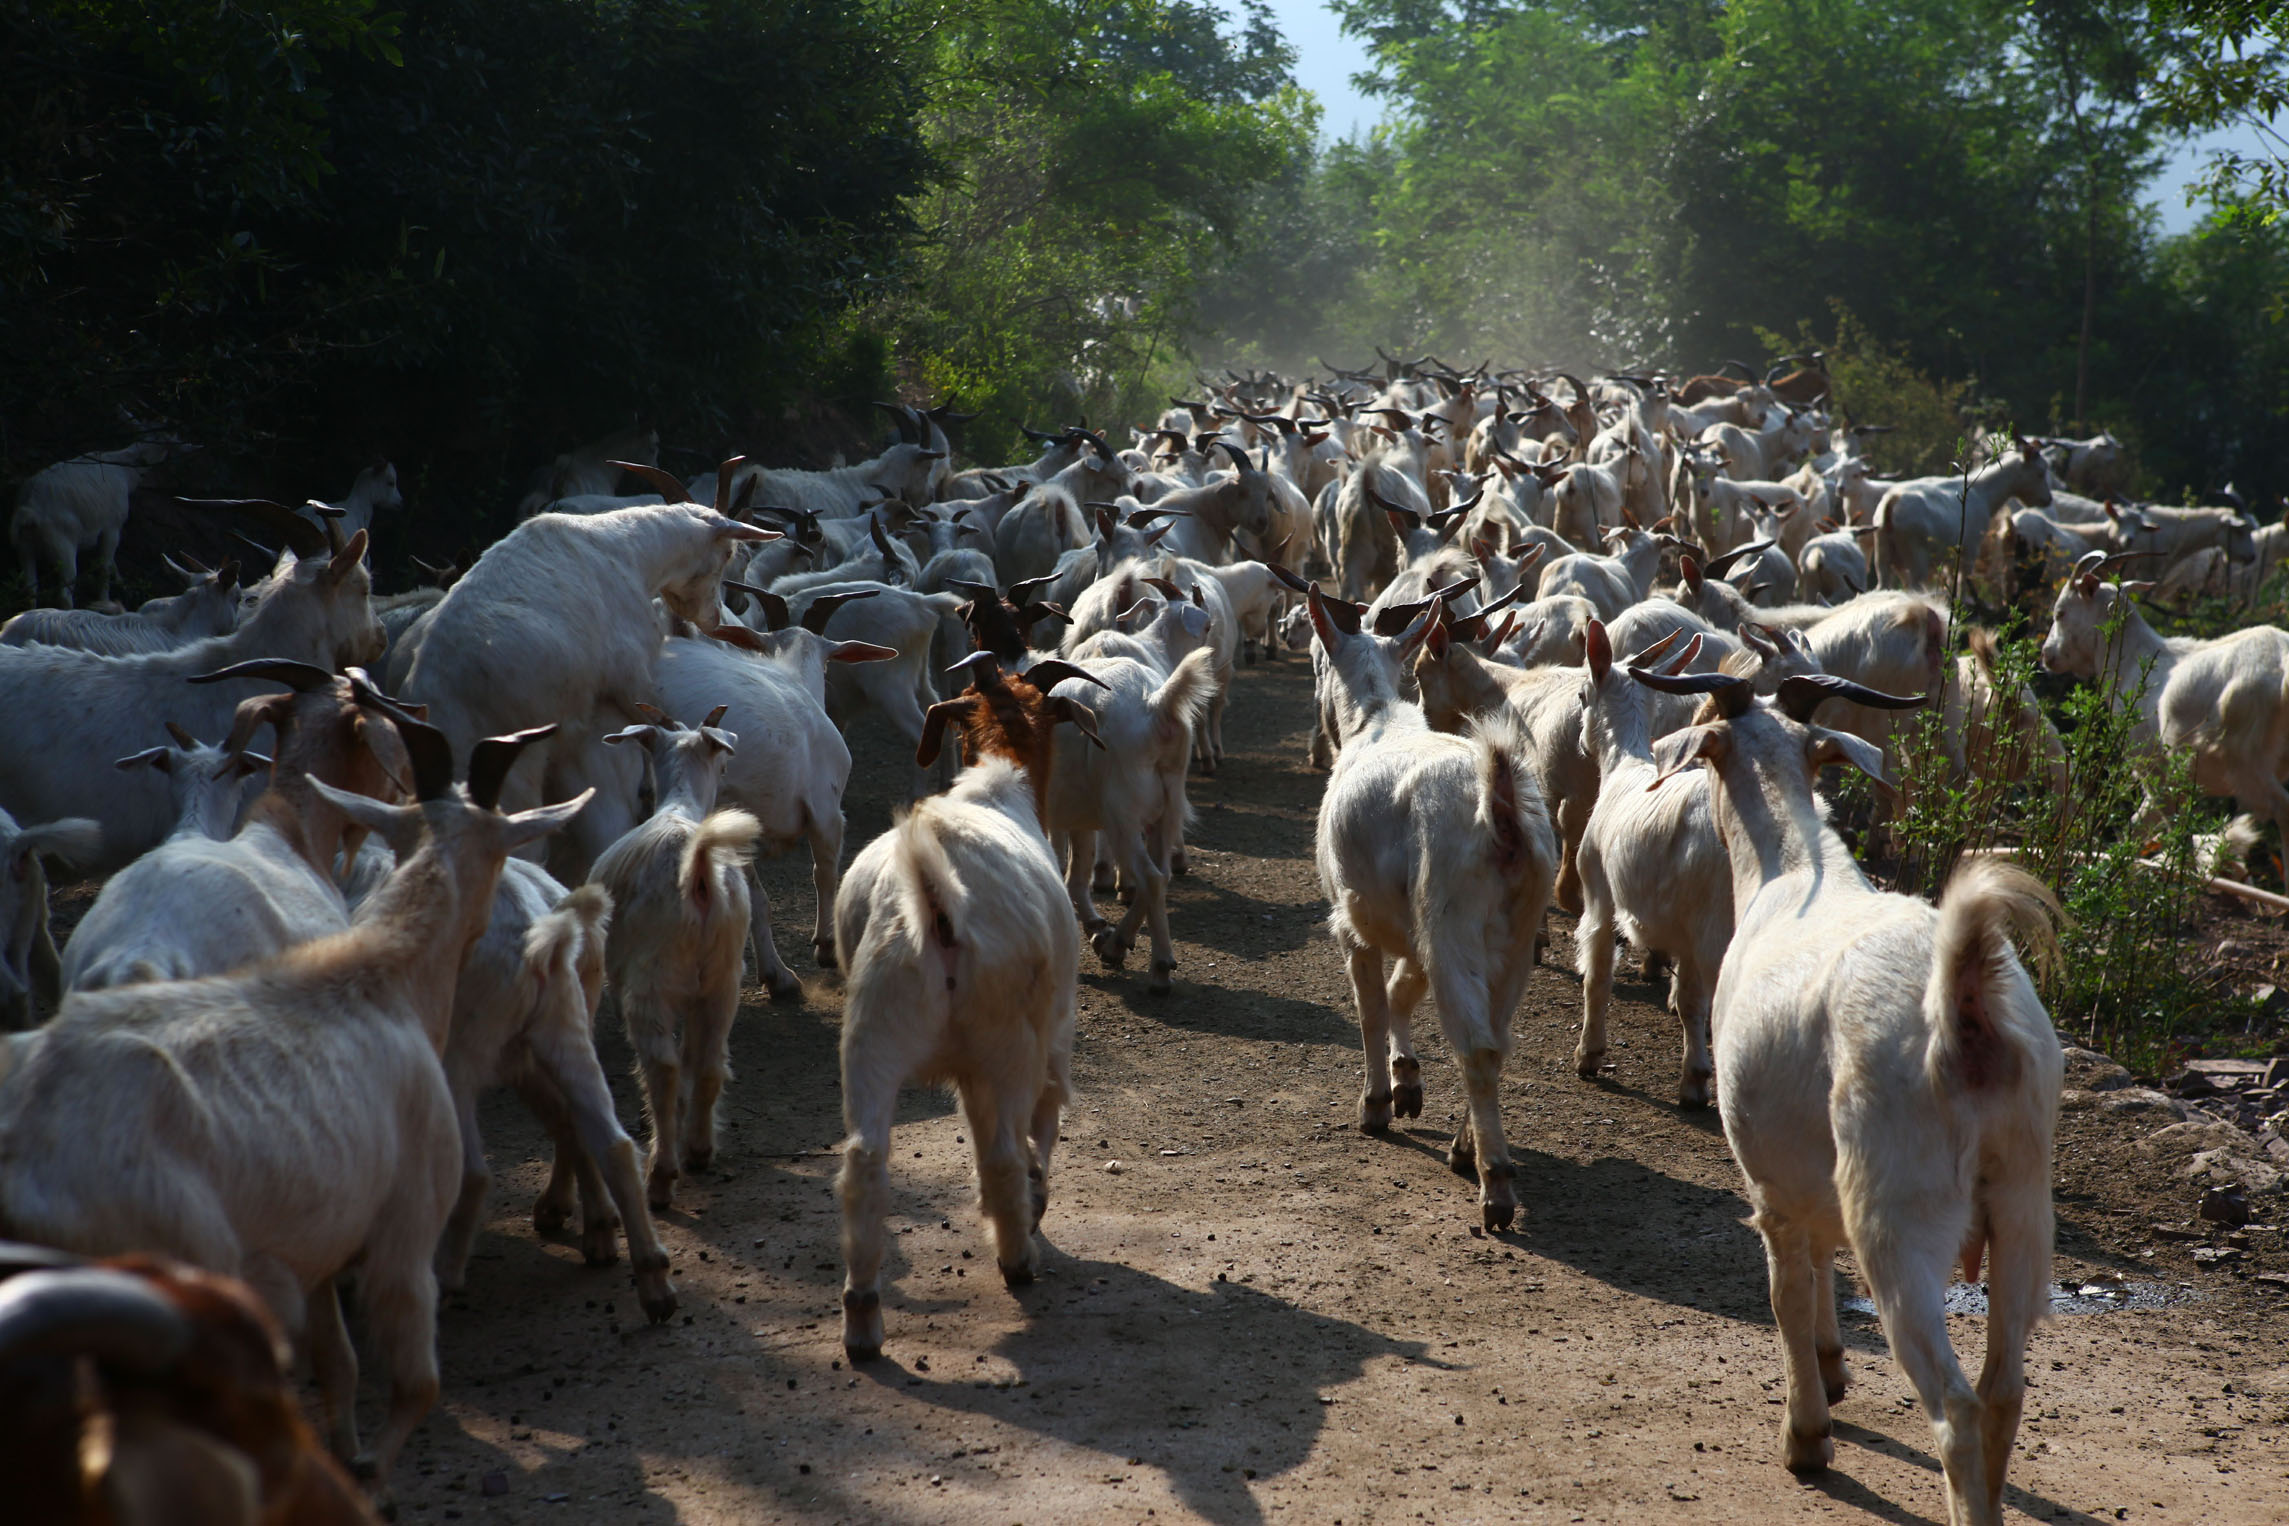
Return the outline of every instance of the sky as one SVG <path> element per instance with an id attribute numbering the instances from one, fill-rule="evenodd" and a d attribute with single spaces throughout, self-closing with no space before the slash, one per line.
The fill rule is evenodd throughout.
<path id="1" fill-rule="evenodd" d="M 1372 126 L 1380 116 L 1379 104 L 1358 93 L 1350 78 L 1368 67 L 1362 43 L 1344 35 L 1334 14 L 1319 0 L 1269 0 L 1271 12 L 1297 55 L 1294 71 L 1297 81 L 1316 95 L 1323 109 L 1323 130 L 1329 138 L 1349 138 Z M 2183 232 L 2197 221 L 2203 209 L 2184 204 L 2183 187 L 2202 170 L 2209 144 L 2232 145 L 2254 152 L 2258 146 L 2254 132 L 2244 129 L 2197 140 L 2178 153 L 2148 193 L 2167 232 Z"/>

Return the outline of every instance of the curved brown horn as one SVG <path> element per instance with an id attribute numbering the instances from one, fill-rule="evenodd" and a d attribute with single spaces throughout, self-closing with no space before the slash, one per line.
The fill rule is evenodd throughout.
<path id="1" fill-rule="evenodd" d="M 656 466 L 641 463 L 613 460 L 605 463 L 647 483 L 669 504 L 683 503 L 693 501 L 686 485 L 672 474 Z"/>
<path id="2" fill-rule="evenodd" d="M 527 747 L 553 735 L 558 728 L 554 723 L 501 736 L 482 739 L 471 749 L 468 786 L 471 801 L 481 808 L 490 810 L 496 806 L 506 776 Z"/>
<path id="3" fill-rule="evenodd" d="M 767 631 L 774 632 L 786 629 L 790 622 L 789 607 L 782 596 L 758 586 L 727 579 L 722 586 L 744 593 L 756 601 L 762 609 Z"/>
<path id="4" fill-rule="evenodd" d="M 255 658 L 207 673 L 188 677 L 186 681 L 197 685 L 244 679 L 261 679 L 281 683 L 299 693 L 313 692 L 331 685 L 335 675 L 312 664 L 281 658 Z"/>
<path id="5" fill-rule="evenodd" d="M 1882 709 L 1905 709 L 1918 707 L 1926 702 L 1928 695 L 1903 696 L 1876 690 L 1839 676 L 1830 674 L 1799 674 L 1783 680 L 1776 696 L 1776 704 L 1789 717 L 1801 723 L 1809 723 L 1817 707 L 1827 699 L 1840 699 Z"/>
<path id="6" fill-rule="evenodd" d="M 719 704 L 710 711 L 700 724 L 700 729 L 704 730 L 718 727 L 729 708 L 727 704 Z"/>
<path id="7" fill-rule="evenodd" d="M 738 454 L 719 463 L 717 474 L 717 482 L 713 506 L 717 513 L 728 515 L 732 506 L 730 498 L 730 485 L 739 468 L 745 464 L 748 458 Z"/>
<path id="8" fill-rule="evenodd" d="M 1085 680 L 1101 688 L 1110 688 L 1110 685 L 1096 675 L 1077 665 L 1060 659 L 1049 659 L 1036 664 L 1021 675 L 1027 683 L 1046 694 L 1060 683 L 1073 679 Z"/>
<path id="9" fill-rule="evenodd" d="M 881 589 L 863 589 L 845 593 L 822 594 L 816 597 L 803 613 L 800 623 L 804 629 L 823 634 L 826 625 L 837 610 L 847 603 L 876 596 Z"/>
<path id="10" fill-rule="evenodd" d="M 184 1353 L 194 1336 L 189 1319 L 147 1279 L 113 1267 L 69 1266 L 25 1271 L 0 1284 L 0 1363 L 47 1356 L 89 1356 L 104 1364 L 146 1373 L 165 1371 Z"/>
<path id="11" fill-rule="evenodd" d="M 970 670 L 970 681 L 974 687 L 983 688 L 999 682 L 1001 661 L 992 650 L 980 649 L 948 665 L 943 671 L 950 675 Z"/>
<path id="12" fill-rule="evenodd" d="M 1681 694 L 1705 694 L 1713 696 L 1726 719 L 1736 718 L 1748 712 L 1753 699 L 1753 685 L 1745 678 L 1723 673 L 1669 674 L 1632 667 L 1628 670 L 1633 679 L 1649 687 L 1665 692 Z"/>
<path id="13" fill-rule="evenodd" d="M 1183 598 L 1183 590 L 1171 580 L 1156 576 L 1142 576 L 1139 580 L 1162 594 L 1172 602 Z"/>

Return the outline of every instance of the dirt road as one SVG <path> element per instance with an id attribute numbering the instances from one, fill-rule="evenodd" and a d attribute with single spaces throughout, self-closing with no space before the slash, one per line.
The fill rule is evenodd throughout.
<path id="1" fill-rule="evenodd" d="M 832 1145 L 839 1133 L 836 982 L 815 977 L 801 1008 L 755 1003 L 740 1018 L 719 1171 L 693 1181 L 664 1226 L 686 1307 L 668 1328 L 645 1328 L 623 1270 L 586 1270 L 569 1239 L 537 1240 L 525 1216 L 540 1181 L 538 1133 L 505 1094 L 485 1114 L 500 1184 L 466 1292 L 441 1317 L 446 1399 L 410 1445 L 396 1480 L 405 1519 L 493 1521 L 1306 1522 L 1946 1520 L 1929 1430 L 1869 1316 L 1846 1316 L 1856 1382 L 1837 1412 L 1837 1465 L 1803 1483 L 1778 1466 L 1779 1358 L 1765 1301 L 1763 1264 L 1715 1118 L 1676 1108 L 1677 1031 L 1649 987 L 1621 985 L 1611 1083 L 1583 1084 L 1568 1065 L 1578 998 L 1565 922 L 1521 1009 L 1505 1101 L 1523 1209 L 1518 1233 L 1483 1236 L 1472 1187 L 1443 1168 L 1460 1088 L 1425 1012 L 1425 1126 L 1370 1140 L 1352 1128 L 1361 1057 L 1309 856 L 1320 778 L 1303 767 L 1309 677 L 1296 661 L 1244 670 L 1227 725 L 1233 754 L 1221 778 L 1194 782 L 1193 874 L 1176 883 L 1177 989 L 1160 1000 L 1084 955 L 1077 1093 L 1051 1185 L 1045 1278 L 1017 1296 L 1003 1290 L 972 1208 L 962 1122 L 943 1096 L 911 1094 L 897 1136 L 885 1359 L 854 1372 L 841 1359 Z M 2081 1111 L 2063 1120 L 2059 1172 L 2062 1280 L 2116 1271 L 2176 1304 L 2056 1319 L 2034 1339 L 2030 1398 L 2008 1497 L 2013 1518 L 2079 1522 L 2289 1520 L 2289 1294 L 2140 1248 L 2155 1217 L 2184 1217 L 2183 1187 L 2140 1177 L 2119 1117 Z M 861 731 L 850 812 L 853 850 L 887 822 L 886 784 L 906 776 L 886 735 Z M 807 867 L 798 856 L 769 866 L 783 949 L 795 954 L 811 923 Z M 631 1129 L 642 1116 L 609 1008 L 602 1046 Z M 1980 1321 L 1951 1320 L 1968 1367 L 1978 1361 Z"/>

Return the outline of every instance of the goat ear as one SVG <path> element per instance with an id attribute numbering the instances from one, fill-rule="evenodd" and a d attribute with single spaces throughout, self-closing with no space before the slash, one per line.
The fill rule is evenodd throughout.
<path id="1" fill-rule="evenodd" d="M 640 742 L 649 752 L 653 748 L 660 734 L 659 728 L 647 723 L 631 725 L 617 732 L 605 734 L 599 739 L 606 744 L 616 744 L 631 741 Z"/>
<path id="2" fill-rule="evenodd" d="M 1342 634 L 1333 622 L 1323 598 L 1315 585 L 1307 593 L 1307 607 L 1315 635 L 1323 649 L 1332 656 L 1342 645 Z"/>
<path id="3" fill-rule="evenodd" d="M 356 737 L 392 784 L 407 798 L 414 797 L 412 761 L 401 734 L 393 723 L 385 719 L 360 714 L 353 723 Z"/>
<path id="4" fill-rule="evenodd" d="M 324 578 L 330 583 L 339 583 L 361 564 L 366 553 L 368 542 L 367 531 L 357 530 L 328 563 Z"/>
<path id="5" fill-rule="evenodd" d="M 1814 771 L 1832 764 L 1847 765 L 1858 769 L 1887 793 L 1896 792 L 1895 783 L 1885 775 L 1882 751 L 1859 736 L 1812 726 L 1806 744 L 1807 763 Z"/>
<path id="6" fill-rule="evenodd" d="M 164 774 L 172 774 L 175 754 L 167 747 L 155 747 L 115 760 L 114 767 L 124 771 L 143 766 L 153 767 Z"/>
<path id="7" fill-rule="evenodd" d="M 306 776 L 306 782 L 329 805 L 356 825 L 384 838 L 403 854 L 406 828 L 420 822 L 420 807 L 392 805 L 355 792 L 338 789 L 313 776 Z"/>
<path id="8" fill-rule="evenodd" d="M 592 785 L 571 800 L 539 807 L 503 817 L 507 848 L 510 852 L 559 830 L 574 819 L 597 792 Z"/>
<path id="9" fill-rule="evenodd" d="M 1657 740 L 1653 746 L 1653 758 L 1659 770 L 1657 777 L 1647 786 L 1649 792 L 1702 759 L 1720 763 L 1729 752 L 1730 730 L 1726 723 L 1717 722 L 1689 727 Z"/>
<path id="10" fill-rule="evenodd" d="M 1045 710 L 1056 719 L 1070 723 L 1085 736 L 1090 743 L 1103 750 L 1105 745 L 1098 733 L 1095 714 L 1088 707 L 1066 697 L 1053 695 L 1047 700 Z"/>
<path id="11" fill-rule="evenodd" d="M 1611 670 L 1613 653 L 1608 633 L 1602 622 L 1593 618 L 1585 626 L 1585 664 L 1596 687 L 1603 689 Z"/>
<path id="12" fill-rule="evenodd" d="M 972 696 L 966 694 L 932 704 L 926 711 L 924 729 L 916 750 L 915 759 L 917 766 L 928 767 L 937 761 L 943 746 L 944 731 L 948 723 L 967 716 L 974 701 Z"/>
<path id="13" fill-rule="evenodd" d="M 862 641 L 831 641 L 826 644 L 826 661 L 850 663 L 894 660 L 899 654 L 896 649 Z"/>

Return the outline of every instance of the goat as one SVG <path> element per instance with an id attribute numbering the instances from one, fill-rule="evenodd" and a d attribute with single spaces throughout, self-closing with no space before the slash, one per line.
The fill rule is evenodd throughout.
<path id="1" fill-rule="evenodd" d="M 401 510 L 404 503 L 395 466 L 385 458 L 361 469 L 355 478 L 351 492 L 341 504 L 308 503 L 297 513 L 312 524 L 322 528 L 326 517 L 337 518 L 344 535 L 370 529 L 376 510 Z M 322 515 L 322 510 L 335 510 L 333 515 Z"/>
<path id="2" fill-rule="evenodd" d="M 461 957 L 482 932 L 506 853 L 563 825 L 586 799 L 508 817 L 492 809 L 501 780 L 530 735 L 484 741 L 473 753 L 467 787 L 456 787 L 443 736 L 407 717 L 397 721 L 413 765 L 416 803 L 397 806 L 311 784 L 335 809 L 392 845 L 400 865 L 348 929 L 230 974 L 70 994 L 48 1026 L 0 1041 L 0 1231 L 90 1255 L 146 1249 L 248 1280 L 291 1334 L 306 1335 L 338 1451 L 355 1452 L 355 1364 L 332 1292 L 307 1297 L 356 1259 L 369 1326 L 392 1375 L 389 1415 L 372 1457 L 381 1478 L 438 1391 L 431 1256 L 457 1193 L 459 1150 L 452 1103 L 440 1065 Z M 94 1117 L 144 1119 L 141 1128 L 88 1131 Z"/>
<path id="3" fill-rule="evenodd" d="M 183 565 L 165 557 L 166 565 L 186 582 L 184 593 L 149 600 L 133 612 L 113 615 L 94 610 L 38 608 L 24 611 L 0 625 L 0 645 L 46 644 L 118 656 L 172 649 L 200 639 L 230 633 L 239 620 L 238 562 L 228 559 L 218 568 L 208 570 L 186 555 Z"/>
<path id="4" fill-rule="evenodd" d="M 1427 990 L 1435 997 L 1443 1030 L 1463 1072 L 1469 1108 L 1447 1156 L 1453 1170 L 1478 1174 L 1482 1220 L 1489 1232 L 1509 1228 L 1517 1214 L 1514 1175 L 1500 1115 L 1499 1080 L 1510 1045 L 1510 1020 L 1523 989 L 1558 864 L 1554 838 L 1517 729 L 1501 717 L 1483 717 L 1461 737 L 1430 731 L 1421 708 L 1400 698 L 1398 666 L 1438 619 L 1434 610 L 1396 642 L 1340 630 L 1316 588 L 1307 597 L 1321 658 L 1315 667 L 1322 711 L 1333 715 L 1342 741 L 1319 811 L 1314 851 L 1336 945 L 1345 957 L 1361 1024 L 1367 1071 L 1357 1118 L 1363 1131 L 1381 1132 L 1393 1116 L 1420 1117 L 1423 1089 L 1410 1035 L 1413 1010 Z M 1397 960 L 1386 982 L 1385 958 Z"/>
<path id="5" fill-rule="evenodd" d="M 856 857 L 835 902 L 836 947 L 847 989 L 840 1061 L 846 1133 L 838 1182 L 846 1275 L 842 1294 L 844 1346 L 854 1363 L 879 1357 L 884 1337 L 879 1288 L 889 1190 L 887 1164 L 898 1091 L 909 1082 L 951 1081 L 957 1089 L 973 1143 L 981 1202 L 1003 1278 L 1013 1288 L 1033 1281 L 1039 1264 L 1032 1236 L 1047 1208 L 1047 1174 L 1069 1090 L 1079 940 L 1042 827 L 1053 728 L 1061 722 L 1094 729 L 1084 709 L 1049 692 L 1065 665 L 1032 679 L 1002 677 L 989 657 L 973 666 L 971 689 L 933 707 L 917 766 L 931 766 L 948 727 L 956 727 L 969 762 L 947 794 L 916 802 Z"/>
<path id="6" fill-rule="evenodd" d="M 241 700 L 222 751 L 234 760 L 263 726 L 276 729 L 279 768 L 236 832 L 223 840 L 183 829 L 107 881 L 63 951 L 66 988 L 90 991 L 150 980 L 181 980 L 235 969 L 348 926 L 347 907 L 333 877 L 337 851 L 345 847 L 343 822 L 312 790 L 312 780 L 363 795 L 394 798 L 411 767 L 383 699 L 358 669 L 345 679 L 302 664 L 259 659 L 192 680 L 220 683 L 251 678 L 287 683 L 291 692 Z"/>
<path id="7" fill-rule="evenodd" d="M 1683 1032 L 1683 1057 L 1677 1089 L 1681 1107 L 1707 1107 L 1714 1073 L 1710 1050 L 1710 1004 L 1732 927 L 1731 877 L 1725 847 L 1718 837 L 1702 779 L 1690 777 L 1663 784 L 1653 758 L 1650 695 L 1641 685 L 1618 681 L 1607 631 L 1592 621 L 1581 688 L 1583 744 L 1598 757 L 1599 787 L 1577 854 L 1584 906 L 1575 936 L 1584 1018 L 1574 1057 L 1577 1074 L 1594 1081 L 1604 1063 L 1616 931 L 1649 956 L 1658 952 L 1673 961 L 1673 1003 Z M 1672 634 L 1629 661 L 1627 672 L 1645 667 L 1677 638 Z M 1670 671 L 1690 664 L 1704 638 L 1694 636 Z"/>
<path id="8" fill-rule="evenodd" d="M 1666 520 L 1651 533 L 1629 524 L 1605 531 L 1604 542 L 1614 549 L 1607 556 L 1575 552 L 1546 563 L 1536 596 L 1543 599 L 1566 595 L 1588 599 L 1608 621 L 1648 596 L 1665 545 L 1672 543 L 1661 532 Z"/>
<path id="9" fill-rule="evenodd" d="M 2124 493 L 2130 485 L 2133 465 L 2121 441 L 2106 430 L 2088 439 L 2043 438 L 2036 441 L 2059 484 L 2077 493 L 2100 499 Z"/>
<path id="10" fill-rule="evenodd" d="M 1910 479 L 1893 484 L 1876 508 L 1875 571 L 1881 586 L 1897 590 L 1927 586 L 1936 566 L 1951 554 L 1965 579 L 1974 573 L 1978 551 L 1997 512 L 2014 496 L 2029 507 L 2040 508 L 2052 502 L 2047 467 L 2029 442 L 2020 441 L 2016 450 L 1962 476 Z"/>
<path id="11" fill-rule="evenodd" d="M 832 907 L 839 879 L 844 824 L 842 801 L 851 766 L 850 748 L 826 711 L 827 664 L 891 660 L 896 651 L 860 641 L 837 641 L 818 634 L 837 605 L 823 599 L 806 610 L 807 625 L 756 633 L 727 624 L 718 627 L 714 643 L 676 636 L 664 647 L 658 680 L 668 713 L 695 713 L 711 699 L 726 706 L 725 728 L 743 741 L 725 760 L 720 796 L 757 818 L 759 851 L 776 854 L 802 840 L 809 848 L 817 907 L 812 949 L 819 965 L 833 966 Z M 775 947 L 769 899 L 758 874 L 750 888 L 752 934 L 760 977 L 775 999 L 799 999 L 802 983 L 784 963 Z"/>
<path id="12" fill-rule="evenodd" d="M 9 1480 L 14 1514 L 53 1526 L 258 1526 L 375 1526 L 379 1519 L 303 1419 L 279 1325 L 244 1284 L 184 1265 L 136 1255 L 97 1265 L 32 1245 L 0 1243 L 0 1388 L 11 1397 L 9 1425 L 0 1439 L 0 1474 Z"/>
<path id="13" fill-rule="evenodd" d="M 112 761 L 164 740 L 163 718 L 171 717 L 197 735 L 220 736 L 228 730 L 239 698 L 276 687 L 271 680 L 244 679 L 186 690 L 184 679 L 256 658 L 279 658 L 327 669 L 373 660 L 382 651 L 382 633 L 370 609 L 362 532 L 331 558 L 289 556 L 234 631 L 164 652 L 116 658 L 43 646 L 0 647 L 0 713 L 9 716 L 10 745 L 0 749 L 0 807 L 27 824 L 81 816 L 104 826 L 103 853 L 84 868 L 95 873 L 113 871 L 164 839 L 175 816 L 164 780 L 138 772 L 121 779 Z"/>
<path id="14" fill-rule="evenodd" d="M 2209 796 L 2232 796 L 2242 811 L 2273 822 L 2289 845 L 2289 793 L 2281 785 L 2289 770 L 2289 634 L 2273 626 L 2250 627 L 2213 640 L 2159 637 L 2140 614 L 2132 599 L 2145 585 L 2100 582 L 2115 560 L 2095 551 L 2086 556 L 2058 595 L 2040 659 L 2045 670 L 2104 682 L 2117 705 L 2134 702 L 2139 716 L 2132 735 L 2144 747 L 2189 753 L 2194 784 Z"/>
<path id="15" fill-rule="evenodd" d="M 23 480 L 10 528 L 31 602 L 39 601 L 38 568 L 43 557 L 58 569 L 62 606 L 72 607 L 80 552 L 92 548 L 98 553 L 98 604 L 108 601 L 119 539 L 130 512 L 130 500 L 146 469 L 165 459 L 170 449 L 164 441 L 143 441 L 121 450 L 93 453 L 50 465 Z"/>
<path id="16" fill-rule="evenodd" d="M 43 858 L 53 858 L 69 865 L 93 859 L 100 852 L 101 828 L 96 822 L 71 818 L 24 827 L 0 810 L 0 1032 L 28 1029 L 37 1022 L 42 1008 L 53 1010 L 61 996 L 60 958 L 50 931 L 46 873 Z"/>
<path id="17" fill-rule="evenodd" d="M 615 719 L 632 723 L 656 696 L 655 670 L 662 638 L 652 601 L 657 596 L 671 613 L 707 631 L 720 621 L 719 583 L 736 548 L 777 538 L 778 532 L 757 529 L 692 502 L 675 502 L 584 517 L 543 514 L 527 520 L 489 547 L 429 616 L 400 690 L 408 702 L 429 704 L 431 721 L 460 747 L 482 730 L 553 723 L 563 730 L 510 780 L 509 801 L 520 805 L 591 782 L 607 786 L 559 853 L 567 868 L 584 870 L 597 854 L 635 825 L 637 779 L 600 748 L 601 731 Z M 729 503 L 729 484 L 741 464 L 736 457 L 719 467 L 717 504 Z M 665 491 L 683 492 L 674 477 L 629 463 L 629 468 Z"/>
<path id="18" fill-rule="evenodd" d="M 1830 1274 L 1835 1249 L 1849 1243 L 1891 1345 L 1932 1424 L 1956 1526 L 1999 1523 L 2005 1470 L 2022 1407 L 2025 1338 L 2048 1308 L 2052 1239 L 2051 1148 L 2063 1067 L 2058 1037 L 2010 943 L 2014 931 L 2040 953 L 2054 952 L 2055 899 L 2025 872 L 1990 858 L 1958 869 L 1938 905 L 1874 889 L 1819 812 L 1811 787 L 1816 769 L 1834 761 L 1883 779 L 1882 758 L 1860 738 L 1811 724 L 1818 703 L 1834 696 L 1877 708 L 1919 703 L 1823 674 L 1789 678 L 1771 703 L 1755 702 L 1746 681 L 1719 675 L 1636 674 L 1640 683 L 1711 696 L 1705 720 L 1655 745 L 1663 777 L 1705 760 L 1713 774 L 1711 800 L 1731 863 L 1736 924 L 1713 1004 L 1719 1109 L 1763 1239 L 1788 1380 L 1783 1462 L 1799 1473 L 1823 1470 L 1834 1455 L 1829 1410 L 1848 1384 Z M 1987 1364 L 1976 1391 L 1953 1358 L 1942 1299 L 1957 1254 L 1972 1281 L 1989 1252 Z"/>
<path id="19" fill-rule="evenodd" d="M 1797 556 L 1798 592 L 1816 602 L 1837 604 L 1867 591 L 1873 583 L 1870 567 L 1860 540 L 1876 533 L 1874 525 L 1843 526 L 1831 519 L 1820 519 L 1815 527 L 1820 532 L 1805 541 Z"/>

